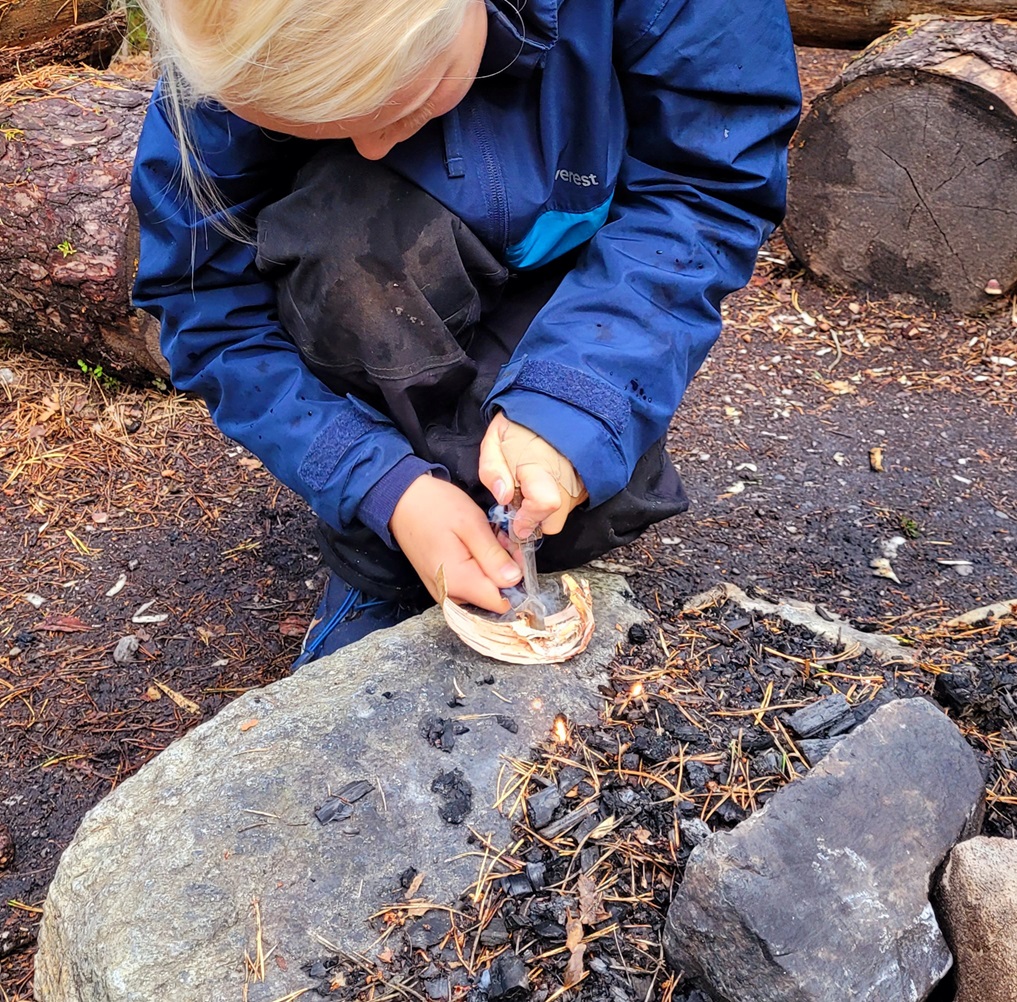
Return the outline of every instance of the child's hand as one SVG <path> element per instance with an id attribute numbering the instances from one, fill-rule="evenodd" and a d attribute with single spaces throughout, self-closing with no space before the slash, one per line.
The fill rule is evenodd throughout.
<path id="1" fill-rule="evenodd" d="M 436 478 L 424 475 L 414 480 L 397 503 L 389 524 L 392 535 L 432 596 L 438 600 L 435 578 L 439 565 L 443 565 L 448 593 L 453 599 L 499 613 L 507 612 L 511 606 L 501 595 L 499 589 L 517 583 L 521 578 L 521 571 L 497 540 L 484 512 L 458 487 Z"/>
<path id="2" fill-rule="evenodd" d="M 513 500 L 517 484 L 524 500 L 514 523 L 516 535 L 524 539 L 539 525 L 544 533 L 553 534 L 560 532 L 572 510 L 589 496 L 581 480 L 569 461 L 536 433 L 508 419 L 502 412 L 491 421 L 480 448 L 479 477 L 500 504 L 507 505 Z"/>

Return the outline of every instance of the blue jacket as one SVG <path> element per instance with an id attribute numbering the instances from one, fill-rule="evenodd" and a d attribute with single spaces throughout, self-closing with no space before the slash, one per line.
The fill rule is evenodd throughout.
<path id="1" fill-rule="evenodd" d="M 720 299 L 749 280 L 758 248 L 783 216 L 786 181 L 786 147 L 800 110 L 800 92 L 784 0 L 530 0 L 523 6 L 526 35 L 505 0 L 489 0 L 489 37 L 480 74 L 502 71 L 490 83 L 479 78 L 459 107 L 392 150 L 385 162 L 453 210 L 509 267 L 528 270 L 584 244 L 577 264 L 530 327 L 485 404 L 540 434 L 573 462 L 597 505 L 625 487 L 640 456 L 665 432 L 683 393 L 720 331 Z M 305 498 L 318 515 L 341 532 L 359 518 L 386 537 L 387 512 L 365 511 L 362 501 L 414 468 L 410 446 L 387 418 L 354 397 L 338 397 L 307 370 L 277 321 L 273 288 L 256 272 L 254 247 L 225 237 L 198 217 L 177 179 L 179 155 L 157 88 L 142 132 L 132 184 L 141 223 L 141 253 L 134 300 L 162 321 L 162 345 L 176 387 L 203 395 L 220 430 L 255 453 L 279 479 Z M 267 133 L 211 103 L 192 114 L 192 133 L 225 202 L 247 220 L 282 193 L 314 144 Z"/>

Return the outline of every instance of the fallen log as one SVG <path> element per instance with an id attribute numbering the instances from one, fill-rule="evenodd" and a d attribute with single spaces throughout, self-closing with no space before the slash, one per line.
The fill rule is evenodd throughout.
<path id="1" fill-rule="evenodd" d="M 52 37 L 71 27 L 104 18 L 110 10 L 110 4 L 105 0 L 0 0 L 0 48 L 22 47 Z"/>
<path id="2" fill-rule="evenodd" d="M 53 64 L 84 64 L 98 68 L 107 67 L 123 43 L 128 28 L 125 11 L 111 12 L 101 18 L 67 28 L 56 35 L 17 48 L 0 48 L 0 83 L 31 72 L 40 67 Z"/>
<path id="3" fill-rule="evenodd" d="M 785 233 L 791 252 L 815 274 L 836 284 L 875 293 L 911 296 L 939 308 L 968 313 L 978 312 L 1017 287 L 1017 22 L 956 20 L 928 22 L 891 33 L 848 66 L 835 86 L 816 99 L 792 144 L 789 204 Z"/>
<path id="4" fill-rule="evenodd" d="M 158 351 L 158 331 L 155 322 L 131 306 L 130 295 L 138 253 L 138 227 L 129 195 L 129 176 L 151 85 L 106 72 L 48 68 L 0 88 L 0 316 L 0 341 L 116 371 L 127 379 L 145 379 L 168 370 Z"/>
<path id="5" fill-rule="evenodd" d="M 895 28 L 900 23 L 920 14 L 943 18 L 953 16 L 977 17 L 981 16 L 1002 17 L 1013 16 L 1015 9 L 1013 0 L 881 0 L 877 3 L 864 0 L 786 0 L 795 40 L 798 45 L 838 48 L 861 48 Z"/>

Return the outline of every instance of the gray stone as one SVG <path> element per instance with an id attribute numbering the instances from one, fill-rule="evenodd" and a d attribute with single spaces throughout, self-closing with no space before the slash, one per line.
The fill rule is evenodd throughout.
<path id="1" fill-rule="evenodd" d="M 271 686 L 248 692 L 160 754 L 88 813 L 61 861 L 44 906 L 34 985 L 39 1002 L 184 1002 L 240 998 L 268 1002 L 313 985 L 301 968 L 335 951 L 368 951 L 376 937 L 366 918 L 407 896 L 399 877 L 411 866 L 426 876 L 413 898 L 448 906 L 477 879 L 479 853 L 467 842 L 470 827 L 507 846 L 511 823 L 493 808 L 505 757 L 528 758 L 531 746 L 549 737 L 556 713 L 585 724 L 595 722 L 616 640 L 645 615 L 632 605 L 623 579 L 590 573 L 598 628 L 587 653 L 562 665 L 516 666 L 495 663 L 467 649 L 447 629 L 437 609 L 370 637 Z M 420 722 L 432 716 L 461 717 L 467 729 L 446 752 L 422 737 Z M 255 956 L 257 899 L 263 948 L 286 963 L 267 963 L 265 981 L 245 984 L 245 953 Z M 464 824 L 449 824 L 447 792 L 464 813 Z M 463 783 L 437 783 L 441 792 L 431 792 L 437 777 L 458 772 Z M 497 722 L 507 712 L 519 723 L 515 735 Z M 464 696 L 461 707 L 448 707 L 457 685 Z M 470 805 L 455 794 L 471 789 Z M 520 986 L 504 983 L 508 997 Z M 494 684 L 473 684 L 493 674 Z"/>
<path id="2" fill-rule="evenodd" d="M 1013 1002 L 1017 997 L 1017 848 L 1017 842 L 1009 839 L 978 837 L 961 843 L 952 850 L 943 871 L 936 897 L 937 911 L 955 956 L 956 1002 Z"/>
<path id="3" fill-rule="evenodd" d="M 976 757 L 955 725 L 927 700 L 911 699 L 889 703 L 838 743 L 809 775 L 782 788 L 762 809 L 730 832 L 715 833 L 691 853 L 683 882 L 669 910 L 664 940 L 669 962 L 700 980 L 716 999 L 731 1002 L 921 1002 L 950 967 L 951 957 L 928 901 L 930 876 L 956 840 L 980 825 L 985 787 Z"/>
<path id="4" fill-rule="evenodd" d="M 841 738 L 823 738 L 819 739 L 808 739 L 799 741 L 798 746 L 810 766 L 816 766 L 838 743 Z"/>

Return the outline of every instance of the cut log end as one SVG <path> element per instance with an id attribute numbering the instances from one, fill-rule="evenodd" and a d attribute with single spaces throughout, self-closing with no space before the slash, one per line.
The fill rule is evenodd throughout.
<path id="1" fill-rule="evenodd" d="M 898 295 L 920 299 L 936 307 L 972 314 L 1000 302 L 999 292 L 1014 291 L 1017 280 L 1017 75 L 986 65 L 969 53 L 927 66 L 879 63 L 818 99 L 795 140 L 791 156 L 791 181 L 786 236 L 794 255 L 821 278 L 881 295 Z M 1017 28 L 999 27 L 1012 51 L 1017 57 Z"/>

